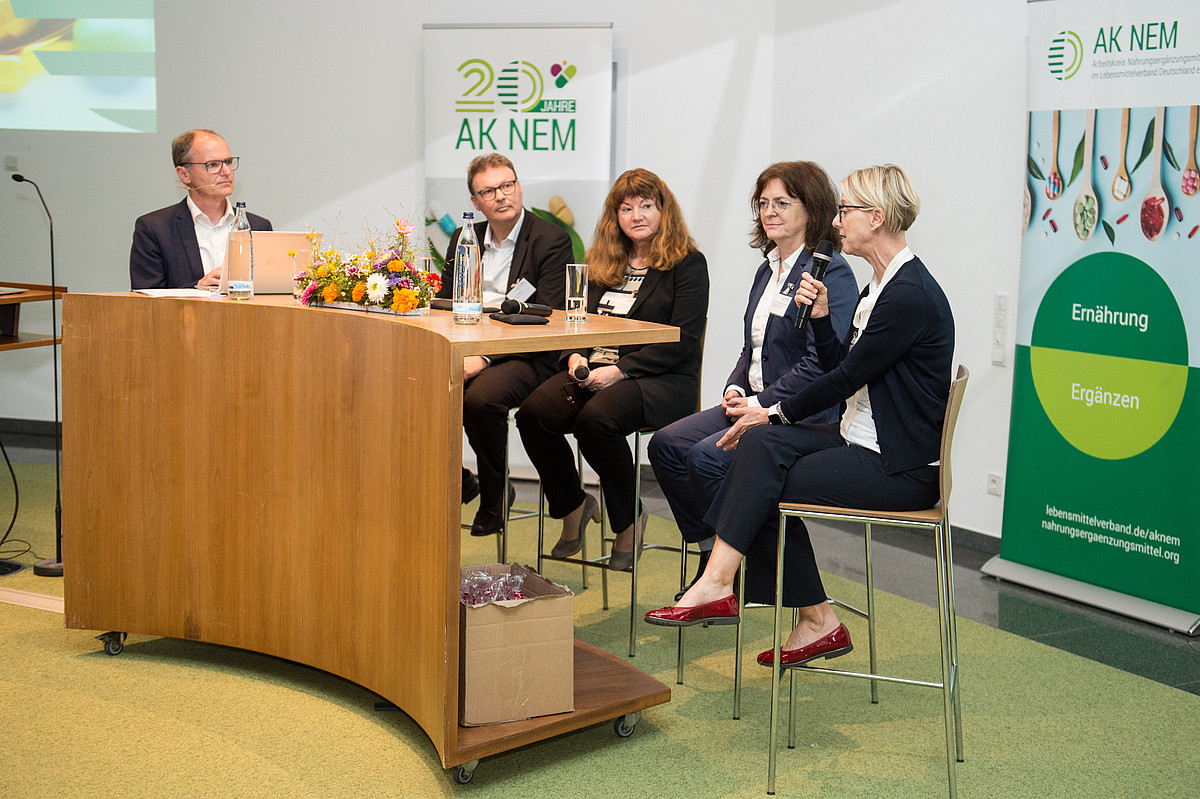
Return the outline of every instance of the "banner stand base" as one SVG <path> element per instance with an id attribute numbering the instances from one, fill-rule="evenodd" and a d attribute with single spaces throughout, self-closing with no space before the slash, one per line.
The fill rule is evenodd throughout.
<path id="1" fill-rule="evenodd" d="M 1102 609 L 1134 618 L 1190 636 L 1200 635 L 1200 615 L 1160 604 L 1007 560 L 997 555 L 982 566 L 981 573 Z"/>

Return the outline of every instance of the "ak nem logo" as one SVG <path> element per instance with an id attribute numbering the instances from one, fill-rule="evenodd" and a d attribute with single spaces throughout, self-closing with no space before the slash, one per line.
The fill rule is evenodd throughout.
<path id="1" fill-rule="evenodd" d="M 1051 75 L 1060 81 L 1069 79 L 1077 73 L 1082 64 L 1084 51 L 1081 39 L 1075 31 L 1065 30 L 1057 34 L 1051 41 L 1048 52 L 1048 64 Z"/>
<path id="2" fill-rule="evenodd" d="M 1098 27 L 1092 50 L 1093 55 L 1109 56 L 1175 49 L 1178 42 L 1178 19 L 1169 23 L 1160 21 Z M 1074 77 L 1083 65 L 1085 54 L 1084 44 L 1079 34 L 1072 30 L 1062 30 L 1053 37 L 1047 50 L 1047 64 L 1051 75 L 1057 80 L 1064 81 Z M 1132 64 L 1138 63 L 1135 59 Z"/>
<path id="3" fill-rule="evenodd" d="M 549 85 L 541 68 L 528 60 L 513 60 L 497 68 L 484 59 L 470 58 L 457 67 L 463 92 L 455 102 L 455 112 L 463 114 L 454 149 L 491 150 L 574 151 L 576 147 L 576 99 L 560 96 L 578 72 L 575 65 L 563 61 L 548 65 Z"/>

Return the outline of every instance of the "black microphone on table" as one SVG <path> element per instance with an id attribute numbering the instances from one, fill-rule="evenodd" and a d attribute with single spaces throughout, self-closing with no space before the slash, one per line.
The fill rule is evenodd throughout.
<path id="1" fill-rule="evenodd" d="M 834 247 L 832 242 L 822 239 L 818 244 L 813 254 L 810 275 L 816 280 L 822 280 L 833 257 Z M 812 304 L 799 306 L 795 324 L 797 330 L 804 330 L 809 320 L 812 309 Z"/>
<path id="2" fill-rule="evenodd" d="M 505 299 L 501 304 L 501 312 L 505 314 L 524 314 L 545 317 L 550 317 L 554 310 L 549 306 L 538 304 L 526 303 L 512 299 Z"/>

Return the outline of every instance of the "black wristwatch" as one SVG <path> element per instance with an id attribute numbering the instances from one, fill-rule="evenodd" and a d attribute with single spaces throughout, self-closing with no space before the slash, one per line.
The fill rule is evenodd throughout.
<path id="1" fill-rule="evenodd" d="M 768 419 L 770 424 L 775 425 L 782 425 L 787 423 L 781 412 L 777 408 L 773 407 L 768 410 Z"/>

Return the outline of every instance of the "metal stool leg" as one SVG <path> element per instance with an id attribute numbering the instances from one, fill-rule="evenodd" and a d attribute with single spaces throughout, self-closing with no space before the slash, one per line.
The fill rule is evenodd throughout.
<path id="1" fill-rule="evenodd" d="M 677 655 L 677 685 L 683 685 L 684 641 L 684 627 L 679 627 L 677 631 L 678 640 Z M 680 553 L 681 557 L 680 564 L 680 588 L 683 589 L 686 580 L 688 547 L 686 541 L 681 540 Z"/>
<path id="2" fill-rule="evenodd" d="M 868 522 L 865 526 L 865 564 L 867 599 L 867 613 L 869 660 L 869 668 L 872 673 L 878 673 L 877 662 L 875 595 L 873 575 L 872 542 L 871 526 Z M 878 680 L 871 679 L 870 684 L 871 703 L 878 704 Z"/>
<path id="3" fill-rule="evenodd" d="M 949 588 L 947 576 L 947 566 L 944 547 L 944 525 L 938 525 L 935 529 L 935 542 L 937 565 L 937 583 L 940 624 L 939 633 L 941 655 L 943 706 L 946 741 L 947 769 L 949 786 L 949 794 L 952 799 L 956 796 L 956 740 L 954 720 L 953 680 L 950 656 L 950 623 L 948 615 L 948 605 L 947 592 Z"/>
<path id="4" fill-rule="evenodd" d="M 780 515 L 776 568 L 774 627 L 772 650 L 773 654 L 772 667 L 772 690 L 769 737 L 768 794 L 774 796 L 775 786 L 777 748 L 777 713 L 781 679 L 781 639 L 783 571 L 782 567 L 784 552 L 786 517 Z"/>
<path id="5" fill-rule="evenodd" d="M 738 577 L 739 585 L 738 595 L 739 609 L 739 617 L 742 621 L 736 626 L 735 641 L 735 664 L 733 720 L 739 720 L 741 713 L 741 697 L 743 662 L 743 633 L 745 606 L 745 562 L 739 571 Z"/>

